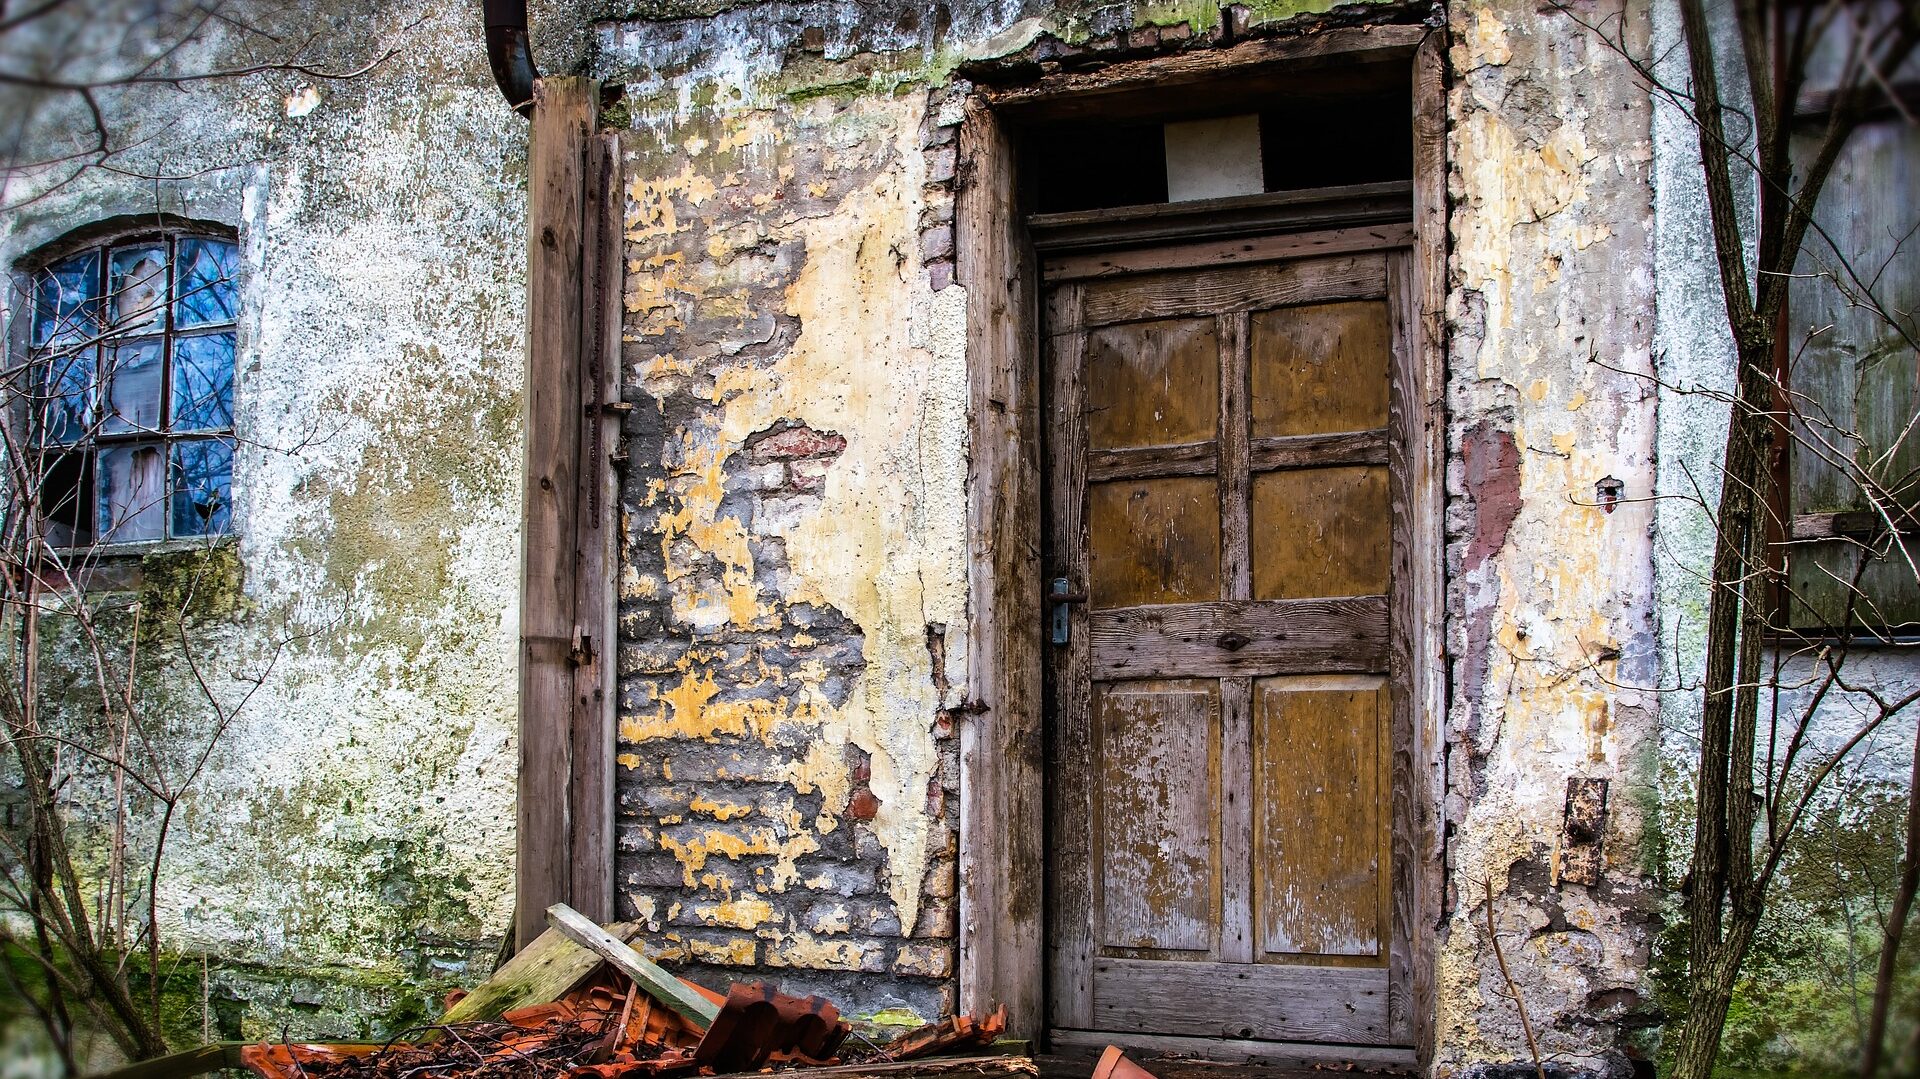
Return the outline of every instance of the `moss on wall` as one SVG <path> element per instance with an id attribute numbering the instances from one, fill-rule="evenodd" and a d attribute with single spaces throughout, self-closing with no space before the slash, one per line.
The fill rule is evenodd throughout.
<path id="1" fill-rule="evenodd" d="M 1799 831 L 1785 858 L 1730 1008 L 1717 1073 L 1727 1076 L 1788 1076 L 1823 1079 L 1854 1074 L 1864 1036 L 1885 919 L 1898 873 L 1906 812 L 1904 784 L 1856 778 L 1825 795 Z M 1652 973 L 1661 1006 L 1671 1016 L 1684 1016 L 1688 986 L 1686 957 L 1688 922 L 1677 896 L 1653 954 Z M 1920 998 L 1920 925 L 1910 923 L 1902 947 L 1889 1044 L 1896 1049 L 1909 1043 L 1917 1019 L 1913 1003 Z M 1668 826 L 1681 836 L 1690 832 L 1691 801 L 1668 805 Z"/>

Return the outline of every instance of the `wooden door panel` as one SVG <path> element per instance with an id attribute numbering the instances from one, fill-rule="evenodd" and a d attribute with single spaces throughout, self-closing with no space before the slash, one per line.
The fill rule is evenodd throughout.
<path id="1" fill-rule="evenodd" d="M 1088 395 L 1087 434 L 1089 448 L 1096 451 L 1141 447 L 1168 446 L 1214 440 L 1218 427 L 1218 345 L 1215 320 L 1210 317 L 1108 326 L 1087 334 Z"/>
<path id="2" fill-rule="evenodd" d="M 1214 479 L 1181 477 L 1097 483 L 1088 488 L 1089 591 L 1094 608 L 1196 602 L 1218 598 L 1220 574 L 1220 514 Z"/>
<path id="3" fill-rule="evenodd" d="M 1266 957 L 1366 957 L 1383 966 L 1390 925 L 1388 832 L 1386 727 L 1389 705 L 1385 680 L 1375 675 L 1340 678 L 1264 678 L 1255 684 L 1253 715 L 1255 832 L 1254 849 L 1267 853 L 1255 866 L 1259 951 Z"/>
<path id="4" fill-rule="evenodd" d="M 1112 959 L 1095 961 L 1091 978 L 1094 1001 L 1090 1017 L 1095 1029 L 1223 1038 L 1385 1044 L 1388 1040 L 1388 972 L 1377 968 L 1316 968 L 1263 964 L 1226 967 L 1220 964 Z"/>
<path id="5" fill-rule="evenodd" d="M 1253 598 L 1274 600 L 1334 596 L 1382 594 L 1387 591 L 1391 541 L 1387 470 L 1383 467 L 1344 467 L 1280 471 L 1260 474 L 1253 481 L 1252 537 Z"/>
<path id="6" fill-rule="evenodd" d="M 1384 301 L 1352 301 L 1261 311 L 1250 319 L 1251 430 L 1255 438 L 1384 429 L 1388 419 L 1388 368 L 1391 334 L 1388 306 Z"/>
<path id="7" fill-rule="evenodd" d="M 1117 950 L 1212 953 L 1220 884 L 1217 862 L 1218 834 L 1220 702 L 1217 682 L 1201 679 L 1114 683 L 1096 689 L 1094 713 L 1098 751 L 1097 809 L 1100 843 L 1095 856 L 1105 867 L 1098 898 L 1103 955 Z"/>

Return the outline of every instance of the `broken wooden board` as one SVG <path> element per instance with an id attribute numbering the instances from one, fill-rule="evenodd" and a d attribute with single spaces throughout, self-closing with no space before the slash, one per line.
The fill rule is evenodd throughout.
<path id="1" fill-rule="evenodd" d="M 506 1012 L 559 999 L 586 982 L 605 961 L 602 955 L 579 944 L 550 928 L 501 966 L 489 979 L 449 1009 L 440 1020 L 440 1025 L 497 1020 Z M 621 940 L 631 939 L 642 929 L 639 921 L 615 924 L 602 931 Z"/>
<path id="2" fill-rule="evenodd" d="M 245 1069 L 241 1051 L 258 1043 L 246 1041 L 221 1041 L 160 1057 L 130 1063 L 110 1071 L 94 1074 L 91 1079 L 186 1079 L 221 1071 Z M 370 1052 L 381 1047 L 378 1043 L 330 1043 L 326 1048 Z"/>
<path id="3" fill-rule="evenodd" d="M 1040 1072 L 1034 1060 L 1025 1056 L 970 1056 L 966 1057 L 934 1057 L 895 1062 L 873 1062 L 792 1069 L 784 1074 L 797 1079 L 1038 1079 Z M 750 1075 L 757 1079 L 766 1079 L 766 1072 L 736 1074 L 740 1079 Z M 712 1079 L 736 1079 L 736 1076 L 718 1075 Z"/>
<path id="4" fill-rule="evenodd" d="M 580 947 L 593 953 L 596 960 L 604 959 L 632 979 L 638 987 L 681 1016 L 703 1028 L 709 1027 L 721 1008 L 670 973 L 628 946 L 625 941 L 565 904 L 553 904 L 546 912 L 550 929 L 541 939 L 558 932 Z"/>

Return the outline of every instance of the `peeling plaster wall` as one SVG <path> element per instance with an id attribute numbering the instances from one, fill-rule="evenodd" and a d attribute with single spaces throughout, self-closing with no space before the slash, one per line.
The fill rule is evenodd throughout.
<path id="1" fill-rule="evenodd" d="M 439 992 L 485 973 L 512 903 L 515 698 L 525 124 L 499 101 L 478 42 L 478 11 L 465 4 L 363 4 L 346 0 L 260 15 L 292 22 L 293 41 L 318 33 L 306 63 L 347 70 L 391 48 L 393 56 L 363 78 L 327 82 L 289 73 L 114 92 L 104 102 L 121 137 L 150 140 L 121 163 L 135 175 L 92 172 L 0 220 L 0 253 L 8 262 L 75 227 L 108 217 L 161 211 L 237 227 L 244 258 L 237 385 L 236 537 L 219 581 L 233 601 L 191 628 L 198 660 L 229 704 L 263 671 L 266 679 L 216 746 L 197 791 L 182 807 L 162 880 L 160 907 L 168 946 L 196 958 L 180 976 L 186 1036 L 373 1035 L 437 1014 Z M 200 744 L 210 723 L 177 647 L 162 638 L 142 650 L 142 697 L 170 718 L 183 747 Z M 212 28 L 180 60 L 189 71 L 228 68 L 265 58 L 273 47 Z M 120 558 L 121 579 L 137 582 L 190 556 Z M 201 1016 L 200 955 L 209 958 L 209 1016 Z M 138 178 L 147 171 L 188 178 L 156 183 Z M 60 683 L 85 700 L 82 677 Z"/>
<path id="2" fill-rule="evenodd" d="M 1658 701 L 1646 691 L 1657 671 L 1650 543 L 1655 395 L 1647 379 L 1653 331 L 1649 103 L 1622 60 L 1567 14 L 1525 3 L 1477 2 L 1451 6 L 1450 177 L 1452 236 L 1449 379 L 1448 638 L 1454 665 L 1447 754 L 1449 906 L 1438 958 L 1437 1075 L 1465 1073 L 1482 1064 L 1528 1060 L 1519 1020 L 1493 958 L 1487 932 L 1489 885 L 1494 926 L 1545 1053 L 1582 1071 L 1621 1072 L 1632 1026 L 1644 1022 L 1652 895 L 1638 855 L 1649 804 Z M 1611 782 L 1601 874 L 1593 887 L 1563 879 L 1567 782 L 1578 776 Z M 1647 10 L 1633 2 L 1578 8 L 1584 19 L 1624 31 L 1631 48 L 1645 45 Z"/>

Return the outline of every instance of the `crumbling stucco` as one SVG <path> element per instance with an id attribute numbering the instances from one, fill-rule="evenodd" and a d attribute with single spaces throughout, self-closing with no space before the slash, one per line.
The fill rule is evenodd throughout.
<path id="1" fill-rule="evenodd" d="M 1456 669 L 1447 758 L 1448 906 L 1438 961 L 1437 1074 L 1456 1074 L 1484 1063 L 1527 1060 L 1527 1047 L 1487 941 L 1487 884 L 1492 886 L 1493 922 L 1544 1051 L 1571 1067 L 1608 1071 L 1626 1068 L 1627 1033 L 1647 1000 L 1648 896 L 1636 853 L 1641 816 L 1633 791 L 1655 727 L 1656 700 L 1636 690 L 1655 669 L 1647 491 L 1652 466 L 1651 297 L 1648 102 L 1622 59 L 1568 13 L 1527 4 L 1467 3 L 1450 8 L 1452 87 L 1449 98 L 1452 222 L 1449 383 L 1448 635 Z M 1571 777 L 1608 778 L 1613 788 L 1599 885 L 1573 884 L 1559 873 L 1567 784 Z M 1645 10 L 1632 4 L 1582 12 L 1642 41 Z M 1625 494 L 1603 499 L 1597 484 L 1625 476 Z"/>

